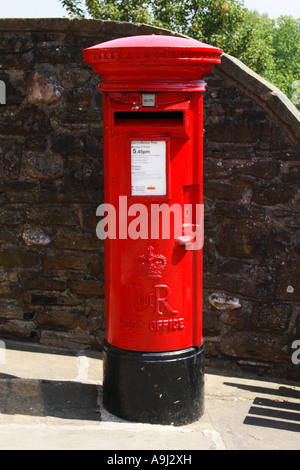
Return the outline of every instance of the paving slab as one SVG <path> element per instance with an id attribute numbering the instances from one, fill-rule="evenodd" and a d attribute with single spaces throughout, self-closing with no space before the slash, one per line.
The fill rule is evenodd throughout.
<path id="1" fill-rule="evenodd" d="M 128 422 L 113 416 L 104 409 L 102 403 L 102 360 L 101 353 L 65 351 L 24 343 L 6 342 L 0 350 L 0 450 L 101 450 L 112 451 L 111 456 L 116 456 L 118 451 L 177 451 L 226 450 L 300 450 L 300 385 L 296 383 L 262 379 L 254 376 L 235 375 L 207 368 L 205 379 L 205 411 L 203 417 L 195 423 L 183 426 L 167 426 Z"/>

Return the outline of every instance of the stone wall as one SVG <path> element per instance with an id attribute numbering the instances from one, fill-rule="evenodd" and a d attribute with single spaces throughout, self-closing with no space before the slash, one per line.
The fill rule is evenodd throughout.
<path id="1" fill-rule="evenodd" d="M 300 134 L 299 113 L 288 103 L 292 113 L 287 121 L 281 109 L 285 100 L 278 91 L 257 79 L 256 89 L 258 100 L 250 89 L 246 90 L 248 70 L 241 64 L 236 64 L 244 70 L 244 79 L 241 86 L 237 81 L 234 72 L 230 78 L 225 72 L 235 69 L 225 56 L 225 63 L 208 80 L 208 89 L 206 94 L 204 171 L 205 219 L 204 280 L 206 350 L 208 363 L 227 368 L 235 357 L 237 366 L 261 373 L 284 374 L 299 378 L 299 366 L 291 364 L 291 345 L 300 334 L 299 315 L 300 311 L 299 208 L 299 175 L 300 163 L 299 140 Z M 298 116 L 298 141 L 296 135 L 294 116 Z M 270 111 L 269 104 L 277 94 L 277 100 Z"/>
<path id="2" fill-rule="evenodd" d="M 103 244 L 96 236 L 96 208 L 103 200 L 102 131 L 101 95 L 96 92 L 98 79 L 89 66 L 83 66 L 82 48 L 118 37 L 142 34 L 167 34 L 171 33 L 144 25 L 88 20 L 48 19 L 0 20 L 0 79 L 6 83 L 6 104 L 0 108 L 0 339 L 15 339 L 71 349 L 101 349 L 104 333 L 104 289 Z M 209 88 L 205 94 L 205 154 L 204 169 L 205 219 L 204 280 L 204 332 L 207 364 L 228 369 L 246 369 L 260 374 L 294 379 L 300 377 L 299 367 L 291 361 L 293 340 L 300 338 L 299 253 L 299 198 L 300 124 L 299 113 L 279 92 L 233 58 L 225 55 L 222 63 L 207 80 Z"/>

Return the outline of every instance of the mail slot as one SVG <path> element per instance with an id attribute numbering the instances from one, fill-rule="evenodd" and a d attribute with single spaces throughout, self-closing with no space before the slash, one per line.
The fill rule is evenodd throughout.
<path id="1" fill-rule="evenodd" d="M 104 198 L 109 217 L 101 221 L 106 227 L 105 237 L 106 335 L 103 353 L 104 372 L 103 393 L 104 406 L 112 413 L 126 420 L 165 424 L 183 424 L 194 421 L 202 415 L 204 407 L 204 350 L 202 334 L 202 267 L 203 211 L 202 171 L 203 157 L 203 94 L 207 84 L 202 80 L 220 60 L 221 50 L 194 40 L 170 36 L 151 35 L 122 38 L 97 45 L 83 51 L 85 60 L 102 79 L 98 89 L 103 93 L 104 168 L 105 179 Z M 112 219 L 114 223 L 114 230 L 108 230 Z"/>
<path id="2" fill-rule="evenodd" d="M 163 111 L 161 112 L 139 112 L 141 113 L 133 112 L 116 112 L 114 116 L 115 125 L 134 125 L 138 122 L 138 127 L 148 126 L 152 127 L 158 124 L 160 127 L 177 126 L 183 126 L 183 119 L 184 115 L 183 112 L 178 111 L 173 112 Z"/>

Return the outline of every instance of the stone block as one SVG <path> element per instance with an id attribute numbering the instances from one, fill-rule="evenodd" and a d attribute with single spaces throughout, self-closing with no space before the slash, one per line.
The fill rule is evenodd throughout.
<path id="1" fill-rule="evenodd" d="M 218 310 L 232 310 L 239 309 L 241 306 L 239 299 L 234 297 L 229 296 L 223 293 L 213 293 L 208 296 L 208 301 L 212 306 Z"/>
<path id="2" fill-rule="evenodd" d="M 51 330 L 45 328 L 41 331 L 40 336 L 40 343 L 44 345 L 63 348 L 73 350 L 77 352 L 83 350 L 90 349 L 94 339 L 90 334 L 86 334 L 74 332 L 63 332 L 59 331 Z"/>
<path id="3" fill-rule="evenodd" d="M 10 303 L 9 304 L 5 303 L 0 303 L 0 318 L 3 320 L 11 319 L 14 320 L 23 320 L 24 318 L 24 312 L 23 308 L 22 308 L 17 305 Z"/>
<path id="4" fill-rule="evenodd" d="M 59 230 L 56 234 L 54 238 L 54 246 L 58 248 L 65 249 L 79 250 L 88 251 L 97 251 L 103 246 L 103 242 L 97 238 L 96 231 L 92 234 L 86 233 L 79 233 L 78 229 L 73 231 Z"/>
<path id="5" fill-rule="evenodd" d="M 12 140 L 4 140 L 0 141 L 0 175 L 2 180 L 18 180 L 20 175 L 21 164 L 22 154 L 22 148 L 23 146 L 21 141 L 19 142 L 14 139 Z"/>
<path id="6" fill-rule="evenodd" d="M 19 54 L 31 50 L 33 47 L 33 43 L 31 37 L 31 33 L 23 31 L 21 35 L 20 33 L 11 31 L 13 32 L 6 32 L 6 34 L 1 36 L 0 43 L 0 53 L 9 54 Z"/>
<path id="7" fill-rule="evenodd" d="M 103 340 L 104 339 L 105 325 L 105 299 L 87 299 L 86 302 L 86 312 L 87 320 L 91 328 L 91 330 L 97 333 L 97 337 L 99 334 Z"/>
<path id="8" fill-rule="evenodd" d="M 22 233 L 22 237 L 24 242 L 27 246 L 46 246 L 50 244 L 51 242 L 51 237 L 40 229 L 27 229 Z"/>
<path id="9" fill-rule="evenodd" d="M 300 259 L 291 259 L 282 262 L 278 269 L 276 277 L 276 298 L 281 300 L 292 301 L 300 301 Z"/>
<path id="10" fill-rule="evenodd" d="M 40 180 L 54 180 L 59 178 L 64 175 L 64 161 L 62 157 L 57 154 L 41 153 L 27 153 L 24 157 L 23 161 L 25 172 L 32 178 Z"/>
<path id="11" fill-rule="evenodd" d="M 227 116 L 214 122 L 215 123 L 206 122 L 205 127 L 205 137 L 208 141 L 221 142 L 237 142 L 235 143 L 243 142 L 270 141 L 270 142 L 278 140 L 283 137 L 280 129 L 273 126 L 267 121 L 263 121 L 259 122 L 258 120 L 234 119 Z"/>
<path id="12" fill-rule="evenodd" d="M 80 281 L 72 281 L 69 283 L 70 289 L 76 293 L 77 294 L 83 295 L 88 297 L 91 296 L 104 296 L 105 291 L 105 287 L 104 282 L 93 280 L 84 280 Z"/>
<path id="13" fill-rule="evenodd" d="M 42 275 L 46 273 L 27 272 L 22 274 L 22 282 L 24 286 L 25 290 L 30 291 L 34 290 L 43 291 L 63 291 L 67 289 L 67 284 L 65 281 L 53 278 L 43 278 Z"/>
<path id="14" fill-rule="evenodd" d="M 254 328 L 260 331 L 265 330 L 283 332 L 287 331 L 289 324 L 292 312 L 292 308 L 290 304 L 275 303 L 273 304 L 257 304 L 254 308 L 251 317 L 251 321 Z"/>
<path id="15" fill-rule="evenodd" d="M 247 315 L 244 311 L 240 310 L 236 311 L 228 310 L 222 312 L 219 318 L 219 321 L 223 323 L 232 327 L 237 330 L 241 330 L 245 327 L 247 320 Z"/>
<path id="16" fill-rule="evenodd" d="M 19 225 L 24 222 L 25 216 L 25 215 L 22 208 L 15 208 L 11 210 L 9 209 L 0 209 L 0 225 L 11 226 L 15 226 Z"/>
<path id="17" fill-rule="evenodd" d="M 38 305 L 48 306 L 55 305 L 64 306 L 75 305 L 79 304 L 77 298 L 70 294 L 66 292 L 44 292 L 40 293 L 36 292 L 34 293 L 27 293 L 24 297 L 25 302 L 33 306 Z"/>
<path id="18" fill-rule="evenodd" d="M 280 167 L 280 163 L 274 159 L 267 159 L 256 161 L 252 159 L 248 161 L 239 162 L 232 165 L 232 173 L 239 175 L 248 175 L 260 179 L 266 179 L 268 180 L 276 177 L 279 173 Z"/>
<path id="19" fill-rule="evenodd" d="M 19 136 L 43 135 L 47 134 L 52 131 L 52 126 L 48 115 L 40 108 L 33 106 L 22 107 L 18 106 L 8 106 L 3 108 L 0 118 L 1 134 Z"/>
<path id="20" fill-rule="evenodd" d="M 203 185 L 204 191 L 204 196 L 207 198 L 219 199 L 230 200 L 235 200 L 239 199 L 242 195 L 244 190 L 243 187 L 235 186 L 227 182 L 215 181 L 216 182 L 208 181 L 204 181 Z"/>
<path id="21" fill-rule="evenodd" d="M 35 70 L 28 78 L 26 84 L 26 98 L 29 103 L 34 105 L 43 104 L 52 104 L 58 102 L 61 98 L 64 91 L 61 85 L 57 81 L 55 75 L 51 72 L 47 70 Z"/>
<path id="22" fill-rule="evenodd" d="M 264 257 L 266 253 L 267 242 L 265 233 L 253 222 L 246 221 L 244 222 L 239 222 L 228 224 L 227 223 L 220 227 L 215 243 L 217 249 L 224 257 L 243 258 L 251 259 Z"/>
<path id="23" fill-rule="evenodd" d="M 11 319 L 13 320 L 8 320 L 4 323 L 0 323 L 0 338 L 10 338 L 14 340 L 28 341 L 35 340 L 37 336 L 36 326 L 34 322 L 30 321 L 21 320 L 15 319 Z"/>
<path id="24" fill-rule="evenodd" d="M 281 184 L 274 182 L 267 183 L 260 181 L 258 181 L 254 188 L 253 201 L 258 204 L 264 206 L 270 206 L 279 204 L 288 203 L 289 201 L 295 193 L 293 187 L 287 184 Z"/>
<path id="25" fill-rule="evenodd" d="M 291 343 L 289 338 L 276 334 L 261 332 L 242 331 L 227 334 L 223 336 L 220 342 L 220 349 L 221 353 L 234 358 L 247 359 L 255 360 L 273 363 L 278 363 L 289 364 L 291 361 Z"/>
<path id="26" fill-rule="evenodd" d="M 74 133 L 65 133 L 57 132 L 53 137 L 52 144 L 52 148 L 54 152 L 61 155 L 70 156 L 80 156 L 85 157 L 91 155 L 99 156 L 99 135 L 90 135 L 86 134 L 78 135 L 74 135 Z"/>
<path id="27" fill-rule="evenodd" d="M 49 254 L 43 255 L 41 259 L 43 268 L 52 271 L 77 271 L 86 270 L 86 264 L 83 256 L 75 255 L 76 254 L 68 255 L 64 255 L 60 253 L 59 255 Z M 0 258 L 1 261 L 1 255 Z"/>
<path id="28" fill-rule="evenodd" d="M 72 208 L 66 207 L 63 205 L 56 205 L 51 207 L 39 205 L 35 205 L 26 209 L 27 217 L 28 224 L 35 223 L 33 224 L 51 227 L 56 226 L 79 226 L 78 218 L 76 212 Z"/>
<path id="29" fill-rule="evenodd" d="M 228 261 L 216 262 L 212 264 L 204 264 L 204 268 L 203 281 L 204 289 L 225 291 L 230 293 L 234 296 L 241 296 L 247 298 L 268 301 L 274 299 L 275 287 L 275 281 L 276 267 L 267 267 L 259 263 L 248 262 L 244 259 L 229 259 Z"/>
<path id="30" fill-rule="evenodd" d="M 0 251 L 0 267 L 6 269 L 24 269 L 31 268 L 35 267 L 39 265 L 39 255 L 31 251 L 22 250 L 17 248 L 8 248 Z"/>
<path id="31" fill-rule="evenodd" d="M 13 299 L 17 300 L 19 299 L 22 292 L 22 288 L 18 283 L 6 282 L 0 282 L 0 299 Z"/>
<path id="32" fill-rule="evenodd" d="M 69 310 L 61 309 L 48 308 L 45 312 L 38 313 L 37 318 L 37 324 L 39 328 L 62 328 L 66 329 L 70 331 L 74 330 L 78 333 L 81 332 L 85 332 L 87 328 L 87 322 L 85 316 L 79 314 L 75 312 Z"/>

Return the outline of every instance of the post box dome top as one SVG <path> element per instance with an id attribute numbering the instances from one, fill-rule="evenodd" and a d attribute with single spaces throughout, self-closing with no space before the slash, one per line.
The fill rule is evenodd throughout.
<path id="1" fill-rule="evenodd" d="M 190 38 L 186 38 L 174 36 L 159 35 L 151 34 L 153 35 L 130 36 L 111 40 L 91 47 L 85 50 L 85 52 L 92 52 L 110 49 L 121 48 L 170 48 L 174 49 L 181 48 L 188 49 L 192 48 L 196 50 L 200 49 L 204 52 L 207 51 L 220 54 L 222 50 Z"/>
<path id="2" fill-rule="evenodd" d="M 163 88 L 175 82 L 192 86 L 191 82 L 202 80 L 212 69 L 214 65 L 220 63 L 222 50 L 193 39 L 172 36 L 154 35 L 147 35 L 126 37 L 112 40 L 88 48 L 83 51 L 85 64 L 91 64 L 95 72 L 102 77 L 103 81 L 102 89 L 109 89 L 124 88 L 125 83 L 137 86 L 137 81 L 143 81 L 148 88 L 154 84 Z"/>

